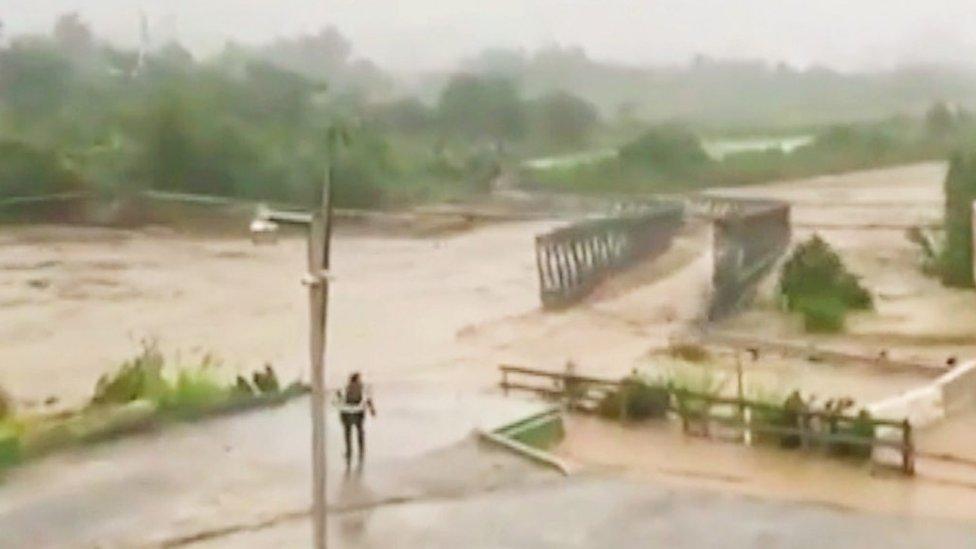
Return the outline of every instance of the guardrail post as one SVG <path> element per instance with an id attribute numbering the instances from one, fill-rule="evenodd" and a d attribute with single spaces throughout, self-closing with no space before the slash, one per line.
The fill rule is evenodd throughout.
<path id="1" fill-rule="evenodd" d="M 622 423 L 626 421 L 627 415 L 626 403 L 627 397 L 626 386 L 624 382 L 618 387 L 619 401 L 619 416 Z"/>
<path id="2" fill-rule="evenodd" d="M 744 406 L 743 417 L 745 428 L 743 435 L 745 445 L 751 448 L 753 441 L 752 418 L 752 406 Z"/>
<path id="3" fill-rule="evenodd" d="M 902 446 L 903 458 L 903 472 L 907 475 L 915 475 L 914 450 L 914 446 L 912 434 L 912 428 L 910 422 L 906 419 L 903 423 L 903 442 Z"/>
<path id="4" fill-rule="evenodd" d="M 798 417 L 800 433 L 800 438 L 801 448 L 804 450 L 808 450 L 810 446 L 810 434 L 808 430 L 808 426 L 810 422 L 808 412 L 804 410 L 799 413 Z"/>
<path id="5" fill-rule="evenodd" d="M 687 401 L 687 395 L 684 395 L 684 399 L 678 396 L 677 391 L 675 394 L 675 399 L 677 403 L 676 409 L 680 417 L 681 417 L 683 433 L 688 434 L 690 430 L 690 424 L 687 415 L 686 405 Z"/>

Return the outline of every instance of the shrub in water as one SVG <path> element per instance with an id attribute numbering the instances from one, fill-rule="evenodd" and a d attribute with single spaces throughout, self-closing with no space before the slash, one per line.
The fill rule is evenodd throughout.
<path id="1" fill-rule="evenodd" d="M 808 330 L 826 332 L 837 331 L 843 328 L 843 319 L 848 309 L 869 309 L 872 305 L 872 298 L 855 276 L 846 269 L 839 256 L 823 239 L 816 235 L 809 240 L 797 246 L 783 267 L 780 278 L 779 287 L 787 309 L 802 313 Z"/>
<path id="2" fill-rule="evenodd" d="M 945 179 L 944 190 L 946 198 L 945 211 L 945 244 L 939 256 L 939 271 L 944 285 L 956 287 L 973 287 L 974 283 L 973 271 L 972 234 L 972 204 L 976 197 L 976 155 L 957 155 L 952 158 L 949 171 Z"/>
<path id="3" fill-rule="evenodd" d="M 694 343 L 672 343 L 669 347 L 669 352 L 672 357 L 677 358 L 691 362 L 704 362 L 710 358 L 710 353 L 704 346 Z"/>
<path id="4" fill-rule="evenodd" d="M 624 395 L 627 418 L 638 420 L 652 418 L 661 418 L 665 416 L 670 402 L 670 394 L 666 387 L 648 384 L 639 380 L 629 379 L 624 382 L 622 388 Z"/>
<path id="5" fill-rule="evenodd" d="M 0 386 L 0 422 L 13 414 L 13 401 L 11 397 Z"/>
<path id="6" fill-rule="evenodd" d="M 758 408 L 752 408 L 752 424 L 758 429 L 753 432 L 753 442 L 760 443 L 783 444 L 783 435 L 776 433 L 762 430 L 763 427 L 770 427 L 781 428 L 790 426 L 790 421 L 788 416 L 779 404 L 775 406 Z"/>
<path id="7" fill-rule="evenodd" d="M 790 425 L 790 420 L 783 405 L 786 400 L 779 391 L 772 391 L 760 386 L 750 387 L 748 398 L 762 406 L 753 407 L 751 412 L 752 416 L 751 420 L 752 424 L 760 429 L 753 432 L 753 441 L 759 443 L 782 444 L 782 435 L 760 430 L 764 426 L 781 428 Z"/>
<path id="8" fill-rule="evenodd" d="M 832 431 L 836 434 L 859 438 L 865 440 L 865 442 L 874 440 L 876 434 L 872 418 L 867 410 L 862 409 L 854 420 L 846 425 L 838 426 Z M 839 456 L 848 456 L 863 459 L 870 458 L 873 446 L 866 444 L 860 444 L 844 441 L 830 443 L 830 452 Z"/>
<path id="9" fill-rule="evenodd" d="M 623 408 L 623 396 L 621 391 L 617 390 L 617 391 L 608 392 L 600 402 L 597 409 L 597 413 L 601 416 L 608 419 L 619 419 Z"/>
<path id="10" fill-rule="evenodd" d="M 649 384 L 637 378 L 631 377 L 624 379 L 618 391 L 608 393 L 599 405 L 598 412 L 601 416 L 609 418 L 619 418 L 622 410 L 627 419 L 640 420 L 665 417 L 670 403 L 670 395 L 668 389 L 663 386 Z"/>
<path id="11" fill-rule="evenodd" d="M 15 464 L 20 461 L 21 455 L 20 430 L 14 423 L 7 421 L 0 421 L 0 468 Z"/>
<path id="12" fill-rule="evenodd" d="M 678 409 L 682 416 L 688 418 L 698 418 L 706 413 L 710 405 L 707 401 L 703 400 L 695 395 L 712 396 L 717 396 L 721 384 L 721 380 L 712 369 L 706 366 L 688 365 L 686 366 L 672 368 L 667 375 L 666 382 L 669 389 L 674 393 Z"/>
<path id="13" fill-rule="evenodd" d="M 794 310 L 798 311 L 803 315 L 805 331 L 815 333 L 832 333 L 841 331 L 844 327 L 844 319 L 847 309 L 842 300 L 832 297 L 826 298 L 810 298 L 798 300 Z"/>

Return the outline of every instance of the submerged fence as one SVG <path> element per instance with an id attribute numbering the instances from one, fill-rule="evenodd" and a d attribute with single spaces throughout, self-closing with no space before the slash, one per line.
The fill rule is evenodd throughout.
<path id="1" fill-rule="evenodd" d="M 715 426 L 742 432 L 742 439 L 754 442 L 774 439 L 784 448 L 825 449 L 844 454 L 853 453 L 863 450 L 869 456 L 873 448 L 889 448 L 900 452 L 902 473 L 914 475 L 916 451 L 912 425 L 908 420 L 881 419 L 845 414 L 840 412 L 800 409 L 742 398 L 729 397 L 677 388 L 660 387 L 666 398 L 663 409 L 680 419 L 685 433 L 710 436 Z M 565 399 L 571 409 L 581 411 L 596 411 L 600 409 L 600 401 L 612 392 L 626 390 L 627 382 L 568 373 L 562 373 L 502 364 L 499 368 L 502 376 L 500 386 L 506 393 L 510 390 L 527 390 L 550 398 Z M 628 419 L 626 398 L 619 398 L 619 419 Z M 895 436 L 878 436 L 887 433 Z"/>
<path id="2" fill-rule="evenodd" d="M 709 320 L 719 320 L 732 314 L 751 298 L 763 276 L 769 272 L 787 249 L 791 238 L 790 207 L 788 203 L 776 201 L 733 199 L 710 199 L 708 201 L 714 217 L 714 250 L 713 293 L 708 315 Z"/>
<path id="3" fill-rule="evenodd" d="M 580 300 L 592 290 L 599 281 L 609 273 L 631 265 L 635 262 L 660 253 L 668 248 L 675 233 L 683 223 L 683 206 L 677 203 L 658 203 L 645 206 L 641 209 L 610 217 L 583 221 L 536 237 L 536 255 L 542 304 L 548 308 L 567 306 Z"/>

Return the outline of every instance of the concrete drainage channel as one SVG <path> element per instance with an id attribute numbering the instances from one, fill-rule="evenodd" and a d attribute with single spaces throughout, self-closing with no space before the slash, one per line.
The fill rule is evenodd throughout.
<path id="1" fill-rule="evenodd" d="M 479 436 L 484 440 L 518 454 L 540 464 L 557 470 L 564 475 L 570 475 L 573 469 L 567 462 L 547 451 L 562 440 L 566 436 L 562 413 L 560 407 L 554 407 L 540 413 L 534 414 L 490 431 L 478 431 Z"/>

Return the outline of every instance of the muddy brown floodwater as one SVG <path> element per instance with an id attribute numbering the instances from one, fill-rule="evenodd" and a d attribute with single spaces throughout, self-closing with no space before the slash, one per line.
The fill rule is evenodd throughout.
<path id="1" fill-rule="evenodd" d="M 824 457 L 813 457 L 802 452 L 789 452 L 763 447 L 748 448 L 737 443 L 712 441 L 683 435 L 677 422 L 646 426 L 624 426 L 596 418 L 572 416 L 567 422 L 567 437 L 555 453 L 598 470 L 617 470 L 635 479 L 652 480 L 676 486 L 706 487 L 717 491 L 744 494 L 787 501 L 828 504 L 850 511 L 969 521 L 976 521 L 976 490 L 972 484 L 934 475 L 921 475 L 915 478 L 902 477 L 899 473 Z"/>
<path id="2" fill-rule="evenodd" d="M 718 191 L 722 195 L 771 197 L 791 202 L 795 243 L 817 233 L 836 249 L 853 273 L 859 276 L 875 298 L 875 311 L 851 314 L 844 333 L 836 336 L 812 336 L 803 333 L 797 319 L 781 314 L 774 304 L 772 279 L 765 285 L 762 299 L 749 311 L 723 324 L 722 328 L 759 337 L 812 341 L 838 349 L 873 356 L 885 351 L 890 359 L 942 365 L 951 357 L 976 357 L 976 312 L 973 291 L 945 288 L 936 279 L 922 274 L 920 248 L 906 237 L 907 227 L 941 224 L 944 199 L 942 185 L 946 168 L 941 162 Z"/>
<path id="3" fill-rule="evenodd" d="M 34 405 L 54 395 L 62 406 L 73 406 L 89 396 L 97 378 L 137 352 L 140 339 L 155 338 L 166 353 L 185 362 L 210 351 L 223 359 L 228 373 L 253 369 L 268 361 L 280 369 L 283 377 L 306 376 L 307 298 L 299 279 L 304 271 L 305 239 L 287 238 L 272 246 L 255 246 L 245 239 L 192 238 L 161 230 L 128 231 L 74 227 L 6 227 L 0 238 L 0 383 L 23 405 Z M 455 336 L 463 328 L 533 307 L 537 300 L 532 237 L 547 224 L 501 224 L 450 237 L 422 239 L 339 235 L 334 244 L 334 277 L 330 317 L 329 380 L 332 384 L 353 370 L 363 370 L 373 382 L 458 373 L 466 354 L 456 345 Z"/>
<path id="4" fill-rule="evenodd" d="M 339 233 L 335 241 L 329 348 L 329 383 L 337 384 L 352 370 L 363 370 L 370 381 L 397 392 L 406 387 L 449 387 L 456 392 L 485 390 L 496 382 L 499 362 L 560 370 L 571 359 L 583 373 L 617 376 L 655 363 L 653 352 L 666 346 L 670 338 L 698 324 L 706 310 L 712 270 L 711 233 L 705 224 L 683 230 L 667 253 L 604 284 L 584 303 L 561 312 L 539 310 L 533 236 L 554 226 L 554 222 L 517 222 L 478 227 L 463 233 L 423 238 Z M 51 408 L 76 406 L 89 396 L 97 378 L 137 352 L 140 339 L 154 338 L 178 364 L 210 352 L 222 358 L 228 376 L 272 362 L 286 379 L 306 376 L 307 298 L 299 280 L 304 271 L 305 239 L 284 237 L 277 245 L 256 246 L 246 239 L 192 237 L 157 228 L 134 231 L 71 227 L 5 227 L 0 235 L 0 383 L 25 409 L 42 409 L 51 396 L 58 400 Z M 793 203 L 797 239 L 819 231 L 877 296 L 877 312 L 854 315 L 844 335 L 808 339 L 793 319 L 775 309 L 768 284 L 755 307 L 718 328 L 761 338 L 809 341 L 872 356 L 885 349 L 893 359 L 942 364 L 948 356 L 976 357 L 976 315 L 972 292 L 947 290 L 918 271 L 918 254 L 899 226 L 939 221 L 944 164 L 920 165 L 721 191 L 725 194 L 782 198 Z M 646 477 L 777 498 L 830 502 L 860 510 L 972 520 L 976 504 L 972 468 L 948 483 L 872 477 L 867 471 L 843 463 L 688 439 L 669 432 L 644 432 L 574 421 L 562 453 L 578 461 Z M 750 375 L 783 389 L 799 384 L 828 398 L 841 391 L 868 400 L 894 394 L 927 380 L 931 373 L 900 373 L 772 358 L 752 367 Z M 919 438 L 938 452 L 973 454 L 971 443 L 959 451 L 952 439 L 974 431 L 976 414 Z"/>

